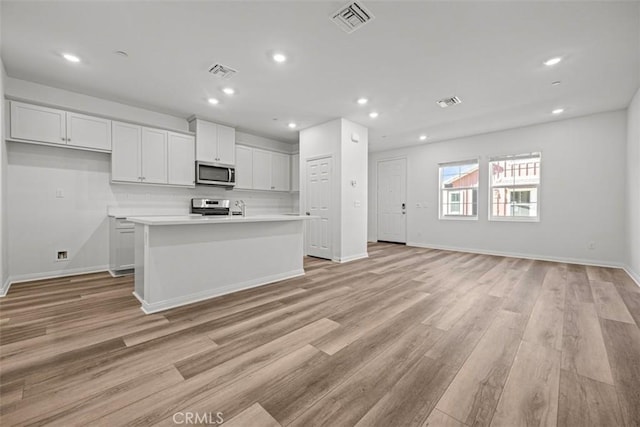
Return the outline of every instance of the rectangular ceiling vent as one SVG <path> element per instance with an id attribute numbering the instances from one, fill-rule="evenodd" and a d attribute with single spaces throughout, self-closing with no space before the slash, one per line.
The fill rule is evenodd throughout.
<path id="1" fill-rule="evenodd" d="M 338 10 L 331 16 L 331 20 L 337 24 L 341 29 L 347 33 L 351 33 L 360 28 L 367 23 L 375 18 L 373 14 L 365 8 L 364 4 L 357 2 L 351 2 Z"/>
<path id="2" fill-rule="evenodd" d="M 436 103 L 442 108 L 446 108 L 450 106 L 462 103 L 461 99 L 456 96 L 452 96 L 454 97 L 446 98 L 436 101 Z"/>
<path id="3" fill-rule="evenodd" d="M 234 76 L 237 72 L 238 71 L 230 67 L 222 65 L 223 64 L 216 64 L 212 66 L 211 66 L 209 70 L 210 73 L 216 76 L 226 79 L 228 79 Z"/>

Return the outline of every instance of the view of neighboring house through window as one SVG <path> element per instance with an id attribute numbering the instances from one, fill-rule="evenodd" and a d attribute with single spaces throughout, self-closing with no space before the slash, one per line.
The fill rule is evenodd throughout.
<path id="1" fill-rule="evenodd" d="M 479 165 L 477 160 L 473 160 L 464 162 L 444 163 L 439 165 L 440 189 L 440 218 L 477 218 L 477 203 L 479 175 Z"/>
<path id="2" fill-rule="evenodd" d="M 490 159 L 489 166 L 489 171 L 491 175 L 490 186 L 490 219 L 537 220 L 539 216 L 539 205 L 540 165 L 541 157 L 540 152 L 520 155 L 499 157 Z"/>

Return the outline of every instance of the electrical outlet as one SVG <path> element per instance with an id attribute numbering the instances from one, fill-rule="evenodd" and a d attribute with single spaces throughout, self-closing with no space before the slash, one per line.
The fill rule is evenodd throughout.
<path id="1" fill-rule="evenodd" d="M 64 250 L 62 251 L 57 251 L 56 261 L 59 262 L 63 261 L 67 261 L 69 260 L 68 255 L 68 251 Z"/>
<path id="2" fill-rule="evenodd" d="M 56 198 L 64 198 L 64 189 L 61 188 L 57 188 L 56 191 Z"/>

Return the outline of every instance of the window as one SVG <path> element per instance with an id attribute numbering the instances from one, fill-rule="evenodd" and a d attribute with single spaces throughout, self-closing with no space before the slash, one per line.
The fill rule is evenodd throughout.
<path id="1" fill-rule="evenodd" d="M 489 165 L 490 179 L 490 220 L 512 220 L 535 221 L 539 220 L 539 201 L 540 169 L 541 157 L 540 153 L 527 154 L 494 158 L 490 159 Z"/>
<path id="2" fill-rule="evenodd" d="M 479 177 L 479 169 L 477 160 L 470 161 L 439 164 L 439 171 L 440 195 L 440 219 L 477 219 L 477 196 Z"/>

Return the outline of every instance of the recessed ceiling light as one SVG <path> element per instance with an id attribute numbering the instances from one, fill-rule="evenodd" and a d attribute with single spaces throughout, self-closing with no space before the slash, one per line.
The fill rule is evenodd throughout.
<path id="1" fill-rule="evenodd" d="M 561 84 L 561 81 L 557 80 L 559 81 L 554 81 L 551 83 L 553 86 L 557 86 Z"/>
<path id="2" fill-rule="evenodd" d="M 548 66 L 552 66 L 557 64 L 561 62 L 563 58 L 559 57 L 555 57 L 549 59 L 544 62 L 544 65 Z"/>
<path id="3" fill-rule="evenodd" d="M 357 101 L 358 104 L 363 105 L 367 104 L 368 100 L 367 98 L 359 98 Z"/>
<path id="4" fill-rule="evenodd" d="M 280 53 L 275 53 L 272 58 L 273 58 L 274 61 L 278 63 L 282 63 L 286 61 L 287 59 L 287 58 L 284 54 Z"/>
<path id="5" fill-rule="evenodd" d="M 421 135 L 420 134 L 419 139 L 423 141 L 427 139 L 427 136 L 425 135 Z"/>
<path id="6" fill-rule="evenodd" d="M 233 95 L 235 92 L 236 91 L 232 88 L 228 87 L 222 89 L 223 92 L 228 95 Z"/>
<path id="7" fill-rule="evenodd" d="M 552 111 L 552 114 L 556 115 L 560 114 L 564 112 L 564 109 L 562 108 L 557 108 Z"/>
<path id="8" fill-rule="evenodd" d="M 62 56 L 68 61 L 71 62 L 76 63 L 80 62 L 80 58 L 72 54 L 66 53 L 65 52 Z"/>
<path id="9" fill-rule="evenodd" d="M 369 112 L 369 117 L 372 118 L 377 118 L 379 114 L 376 112 L 371 112 L 370 114 Z"/>
<path id="10" fill-rule="evenodd" d="M 297 127 L 297 124 L 292 122 L 291 121 L 288 125 L 289 128 L 293 129 Z"/>
<path id="11" fill-rule="evenodd" d="M 215 98 L 209 98 L 208 101 L 210 104 L 215 105 L 219 104 L 219 100 Z"/>

